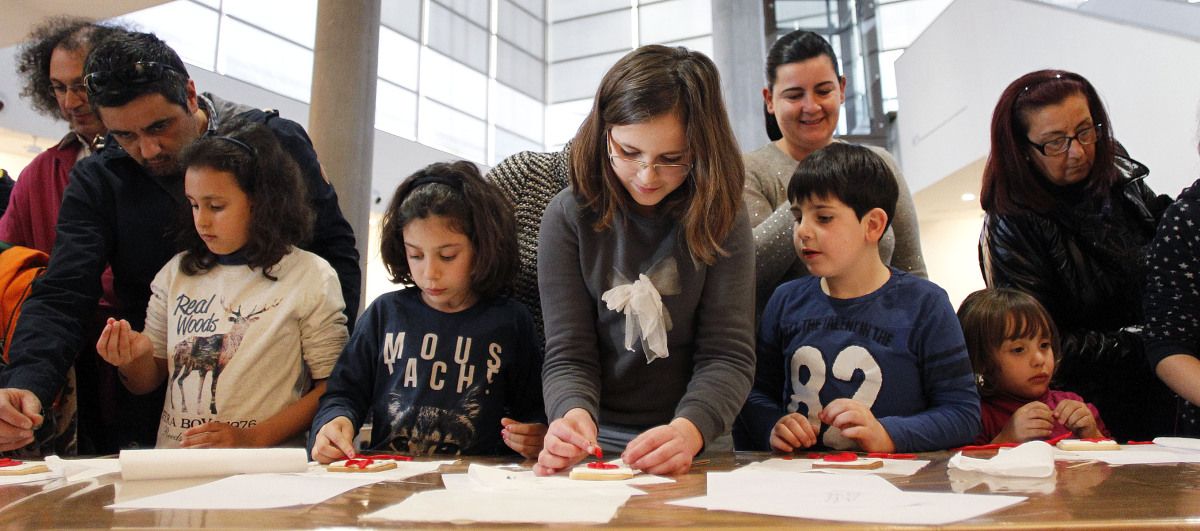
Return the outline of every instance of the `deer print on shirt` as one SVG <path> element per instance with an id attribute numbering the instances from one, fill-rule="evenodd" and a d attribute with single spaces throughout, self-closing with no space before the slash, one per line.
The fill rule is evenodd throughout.
<path id="1" fill-rule="evenodd" d="M 210 401 L 210 412 L 216 415 L 217 409 L 215 403 L 217 382 L 221 372 L 236 353 L 250 323 L 259 320 L 259 315 L 272 309 L 279 305 L 280 299 L 261 309 L 255 307 L 245 315 L 241 315 L 241 305 L 231 311 L 222 298 L 221 306 L 229 315 L 228 321 L 234 323 L 228 332 L 206 336 L 193 336 L 177 343 L 174 349 L 173 359 L 175 368 L 167 382 L 173 381 L 179 388 L 179 394 L 183 413 L 188 411 L 184 389 L 184 380 L 194 372 L 199 372 L 196 406 L 198 412 L 200 408 L 205 377 L 211 372 Z"/>

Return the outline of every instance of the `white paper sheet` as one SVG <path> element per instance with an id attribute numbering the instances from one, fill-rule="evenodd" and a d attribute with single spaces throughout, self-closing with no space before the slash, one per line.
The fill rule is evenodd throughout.
<path id="1" fill-rule="evenodd" d="M 1157 444 L 1150 445 L 1123 445 L 1121 450 L 1113 451 L 1079 451 L 1071 452 L 1055 449 L 1054 456 L 1055 460 L 1078 461 L 1099 461 L 1112 465 L 1151 464 L 1200 463 L 1200 452 L 1161 446 Z"/>
<path id="2" fill-rule="evenodd" d="M 563 475 L 543 477 L 536 476 L 532 471 L 517 471 L 473 464 L 469 466 L 466 481 L 448 474 L 442 476 L 447 489 L 456 489 L 522 491 L 562 491 L 608 493 L 630 496 L 645 495 L 643 491 L 631 487 L 635 485 L 647 485 L 661 483 L 670 483 L 675 480 L 653 476 L 640 476 L 626 480 L 604 481 L 594 481 L 572 480 Z"/>
<path id="3" fill-rule="evenodd" d="M 51 470 L 57 472 L 63 476 L 70 482 L 85 480 L 111 473 L 119 473 L 121 469 L 118 459 L 108 458 L 70 459 L 63 459 L 57 456 L 46 456 L 46 464 Z"/>
<path id="4" fill-rule="evenodd" d="M 316 477 L 305 474 L 241 474 L 192 487 L 129 501 L 125 501 L 108 506 L 113 509 L 202 509 L 206 510 L 225 509 L 262 509 L 315 504 L 359 487 L 380 481 L 367 474 L 348 474 L 341 478 Z"/>
<path id="5" fill-rule="evenodd" d="M 302 448 L 281 448 L 223 449 L 178 449 L 122 450 L 119 457 L 123 480 L 162 479 L 188 477 L 227 476 L 235 474 L 305 472 L 308 468 L 307 451 Z"/>
<path id="6" fill-rule="evenodd" d="M 437 471 L 441 465 L 449 465 L 454 464 L 455 460 L 441 460 L 437 461 L 413 461 L 409 462 L 397 461 L 395 469 L 377 472 L 345 473 L 347 472 L 330 472 L 323 466 L 316 463 L 310 463 L 306 476 L 337 478 L 348 476 L 368 476 L 374 478 L 378 481 L 403 481 L 415 476 Z"/>
<path id="7" fill-rule="evenodd" d="M 760 468 L 747 467 L 731 473 L 708 473 L 708 496 L 668 502 L 673 505 L 823 520 L 888 524 L 941 525 L 968 519 L 1018 503 L 1027 498 L 1014 496 L 903 492 L 878 476 L 848 476 L 792 473 Z"/>
<path id="8" fill-rule="evenodd" d="M 1000 449 L 994 457 L 986 459 L 968 457 L 959 452 L 950 458 L 947 468 L 986 473 L 999 476 L 1042 478 L 1052 476 L 1055 472 L 1054 458 L 1056 450 L 1044 441 L 1031 441 L 1010 449 Z"/>
<path id="9" fill-rule="evenodd" d="M 624 495 L 587 492 L 538 490 L 534 491 L 494 491 L 458 489 L 426 491 L 414 494 L 400 503 L 360 517 L 364 521 L 444 522 L 461 523 L 483 522 L 496 523 L 540 523 L 603 524 L 609 522 L 629 497 Z"/>
<path id="10" fill-rule="evenodd" d="M 951 489 L 955 492 L 962 493 L 983 484 L 989 492 L 998 493 L 1020 493 L 1051 494 L 1057 489 L 1057 474 L 1042 478 L 1012 477 L 997 476 L 980 472 L 949 469 L 948 473 Z"/>
<path id="11" fill-rule="evenodd" d="M 821 461 L 816 459 L 801 459 L 797 458 L 789 459 L 773 458 L 760 462 L 752 463 L 747 467 L 761 467 L 774 470 L 797 472 L 817 472 L 841 475 L 873 475 L 880 474 L 898 476 L 911 476 L 927 465 L 930 461 L 922 460 L 881 459 L 885 465 L 876 469 L 813 469 L 811 464 Z"/>
<path id="12" fill-rule="evenodd" d="M 1193 438 L 1173 437 L 1156 437 L 1153 441 L 1156 445 L 1175 449 L 1200 451 L 1200 439 Z"/>

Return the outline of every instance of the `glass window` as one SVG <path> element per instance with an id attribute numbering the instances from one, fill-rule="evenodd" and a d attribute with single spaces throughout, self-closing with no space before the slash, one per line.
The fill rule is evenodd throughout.
<path id="1" fill-rule="evenodd" d="M 387 0 L 381 2 L 381 20 L 382 24 L 415 40 L 420 40 L 421 14 L 421 0 Z"/>
<path id="2" fill-rule="evenodd" d="M 712 34 L 711 0 L 672 0 L 639 7 L 639 42 L 643 44 L 660 43 Z"/>
<path id="3" fill-rule="evenodd" d="M 484 28 L 489 27 L 489 15 L 488 10 L 490 2 L 477 0 L 431 0 L 438 4 L 470 20 L 476 24 Z"/>
<path id="4" fill-rule="evenodd" d="M 313 52 L 297 45 L 227 17 L 222 26 L 222 39 L 218 62 L 218 72 L 246 81 L 261 87 L 306 103 L 310 102 Z"/>
<path id="5" fill-rule="evenodd" d="M 430 50 L 426 50 L 421 60 L 420 82 L 423 97 L 431 98 L 482 119 L 486 118 L 487 96 L 487 77 L 449 58 Z M 422 122 L 426 119 L 422 115 Z"/>
<path id="6" fill-rule="evenodd" d="M 217 28 L 218 16 L 217 12 L 198 4 L 186 1 L 176 1 L 134 12 L 117 19 L 143 31 L 153 32 L 173 49 L 185 62 L 209 70 L 215 70 L 214 59 L 216 55 Z"/>
<path id="7" fill-rule="evenodd" d="M 378 67 L 378 76 L 415 91 L 418 86 L 418 75 L 419 47 L 418 43 L 386 27 L 381 27 L 379 38 Z"/>
<path id="8" fill-rule="evenodd" d="M 496 79 L 520 90 L 526 94 L 539 100 L 545 100 L 545 63 L 531 56 L 502 40 L 497 40 L 497 64 Z"/>
<path id="9" fill-rule="evenodd" d="M 479 162 L 486 160 L 486 124 L 482 121 L 425 98 L 421 98 L 419 111 L 420 115 L 418 141 L 434 148 L 441 149 L 470 161 Z"/>
<path id="10" fill-rule="evenodd" d="M 488 51 L 489 31 L 472 24 L 466 19 L 435 3 L 430 3 L 428 46 L 483 73 L 488 71 Z"/>
<path id="11" fill-rule="evenodd" d="M 603 76 L 613 64 L 627 52 L 621 52 L 551 64 L 549 70 L 550 91 L 548 101 L 553 102 L 559 102 L 583 98 L 592 98 Z"/>
<path id="12" fill-rule="evenodd" d="M 546 20 L 545 7 L 545 0 L 513 0 L 513 2 L 535 17 L 541 20 Z"/>
<path id="13" fill-rule="evenodd" d="M 316 19 L 317 15 L 317 0 L 224 0 L 224 13 L 230 15 L 311 49 L 314 47 Z"/>
<path id="14" fill-rule="evenodd" d="M 587 117 L 593 102 L 591 98 L 577 100 L 550 105 L 546 109 L 546 136 L 545 143 L 550 150 L 559 150 L 565 143 L 573 138 L 583 121 Z"/>
<path id="15" fill-rule="evenodd" d="M 953 0 L 906 0 L 908 1 L 880 5 L 877 9 L 879 35 L 881 48 L 885 50 L 907 47 L 918 37 L 949 4 Z"/>
<path id="16" fill-rule="evenodd" d="M 524 151 L 543 151 L 542 145 L 525 138 L 519 135 L 514 134 L 499 127 L 494 127 L 494 149 L 490 164 L 494 166 L 504 159 L 514 154 Z"/>
<path id="17" fill-rule="evenodd" d="M 630 7 L 630 0 L 589 0 L 585 1 L 575 0 L 549 0 L 549 17 L 551 21 L 556 21 L 574 18 L 592 14 Z M 626 11 L 626 17 L 630 16 Z"/>
<path id="18" fill-rule="evenodd" d="M 523 136 L 532 141 L 540 143 L 543 139 L 544 125 L 543 113 L 545 108 L 542 103 L 500 83 L 494 83 L 491 92 L 491 118 L 496 125 Z"/>
<path id="19" fill-rule="evenodd" d="M 897 98 L 897 87 L 896 83 L 894 61 L 903 54 L 903 50 L 893 50 L 879 53 L 878 57 L 880 74 L 881 94 L 883 99 Z"/>
<path id="20" fill-rule="evenodd" d="M 713 37 L 710 35 L 702 37 L 677 41 L 662 43 L 671 46 L 681 46 L 691 50 L 700 52 L 713 59 Z"/>
<path id="21" fill-rule="evenodd" d="M 775 0 L 775 15 L 778 31 L 780 35 L 796 29 L 807 29 L 821 32 L 837 24 L 837 5 L 824 2 L 815 2 L 811 0 Z"/>
<path id="22" fill-rule="evenodd" d="M 631 37 L 632 31 L 630 10 L 624 10 L 615 12 L 575 19 L 565 22 L 552 24 L 550 28 L 549 55 L 552 61 L 559 61 L 619 50 L 629 50 L 631 46 Z"/>
<path id="23" fill-rule="evenodd" d="M 545 55 L 545 23 L 517 7 L 508 0 L 501 0 L 498 18 L 498 35 L 530 54 L 539 59 L 543 59 Z"/>
<path id="24" fill-rule="evenodd" d="M 417 97 L 415 93 L 380 79 L 377 83 L 375 118 L 375 128 L 411 140 L 416 140 Z"/>

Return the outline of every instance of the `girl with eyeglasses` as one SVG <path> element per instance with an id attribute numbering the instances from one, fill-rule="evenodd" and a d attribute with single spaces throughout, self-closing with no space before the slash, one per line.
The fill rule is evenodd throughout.
<path id="1" fill-rule="evenodd" d="M 302 446 L 329 376 L 348 337 L 340 284 L 334 269 L 321 257 L 295 247 L 312 236 L 314 217 L 298 167 L 267 126 L 234 119 L 184 148 L 180 159 L 186 170 L 182 189 L 190 208 L 179 213 L 188 221 L 178 230 L 177 245 L 183 250 L 160 269 L 151 285 L 144 330 L 136 333 L 127 321 L 109 318 L 96 346 L 99 355 L 117 368 L 123 383 L 134 394 L 145 394 L 167 384 L 156 447 L 171 448 Z"/>
<path id="2" fill-rule="evenodd" d="M 767 86 L 762 89 L 767 132 L 771 142 L 754 151 L 745 154 L 746 178 L 744 198 L 754 230 L 757 253 L 757 270 L 758 307 L 763 307 L 779 284 L 808 273 L 792 246 L 793 216 L 786 189 L 794 171 L 809 154 L 835 141 L 841 107 L 845 99 L 846 76 L 841 75 L 835 50 L 820 34 L 798 29 L 778 39 L 771 48 L 766 59 Z M 920 277 L 927 276 L 921 250 L 915 206 L 898 164 L 885 149 L 870 147 L 891 168 L 900 190 L 894 219 L 880 241 L 879 250 L 884 263 Z"/>
<path id="3" fill-rule="evenodd" d="M 651 44 L 633 51 L 618 61 L 602 79 L 591 110 L 571 143 L 569 187 L 551 200 L 540 225 L 537 267 L 546 335 L 543 386 L 550 426 L 535 471 L 542 475 L 560 472 L 602 449 L 619 455 L 628 466 L 654 474 L 684 474 L 700 451 L 732 450 L 730 426 L 749 390 L 753 374 L 753 247 L 750 226 L 741 201 L 744 170 L 723 104 L 716 66 L 701 53 Z"/>
<path id="4" fill-rule="evenodd" d="M 979 244 L 980 265 L 988 287 L 1014 288 L 1033 295 L 1047 310 L 1061 334 L 1061 363 L 1055 376 L 1056 387 L 1090 398 L 1102 412 L 1115 438 L 1146 440 L 1170 431 L 1172 398 L 1148 367 L 1139 331 L 1142 324 L 1142 283 L 1146 271 L 1145 252 L 1170 198 L 1155 195 L 1145 181 L 1149 169 L 1128 156 L 1114 137 L 1112 124 L 1095 88 L 1079 74 L 1058 70 L 1041 70 L 1021 76 L 1005 89 L 995 109 L 991 127 L 991 149 L 983 174 L 981 205 L 986 213 Z"/>

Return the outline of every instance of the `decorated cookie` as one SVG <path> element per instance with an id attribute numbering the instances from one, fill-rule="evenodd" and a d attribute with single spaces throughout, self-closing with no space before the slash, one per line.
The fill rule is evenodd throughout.
<path id="1" fill-rule="evenodd" d="M 572 480 L 593 480 L 597 481 L 630 479 L 638 474 L 638 472 L 626 466 L 613 463 L 594 462 L 590 462 L 586 464 L 577 466 L 573 468 L 569 476 Z"/>
<path id="2" fill-rule="evenodd" d="M 0 476 L 5 476 L 26 475 L 48 472 L 51 470 L 42 462 L 25 462 L 9 458 L 0 458 Z"/>
<path id="3" fill-rule="evenodd" d="M 1117 442 L 1111 439 L 1065 439 L 1057 442 L 1056 446 L 1060 449 L 1066 451 L 1103 451 L 1120 450 L 1121 448 Z"/>

